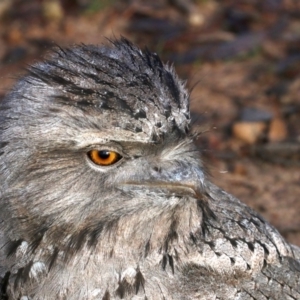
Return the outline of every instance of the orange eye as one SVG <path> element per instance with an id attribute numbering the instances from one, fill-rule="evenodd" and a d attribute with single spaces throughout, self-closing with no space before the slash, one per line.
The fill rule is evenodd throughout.
<path id="1" fill-rule="evenodd" d="M 118 153 L 113 151 L 107 150 L 92 150 L 88 152 L 88 156 L 92 161 L 94 163 L 101 166 L 108 166 L 113 164 L 120 160 L 123 157 Z"/>

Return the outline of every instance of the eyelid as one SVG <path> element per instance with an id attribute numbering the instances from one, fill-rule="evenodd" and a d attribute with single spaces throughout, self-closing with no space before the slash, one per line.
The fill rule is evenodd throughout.
<path id="1" fill-rule="evenodd" d="M 119 153 L 122 157 L 129 158 L 130 156 L 126 153 L 124 152 L 122 147 L 119 144 L 115 143 L 106 143 L 108 144 L 103 143 L 103 144 L 93 144 L 86 147 L 85 152 L 88 152 L 92 150 L 99 150 L 97 151 L 106 150 L 111 151 Z"/>

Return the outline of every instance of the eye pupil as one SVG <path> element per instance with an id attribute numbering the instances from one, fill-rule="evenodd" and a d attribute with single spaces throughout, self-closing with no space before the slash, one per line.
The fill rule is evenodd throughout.
<path id="1" fill-rule="evenodd" d="M 111 152 L 106 150 L 100 150 L 102 151 L 98 151 L 98 154 L 100 158 L 104 159 L 108 159 L 111 154 Z"/>

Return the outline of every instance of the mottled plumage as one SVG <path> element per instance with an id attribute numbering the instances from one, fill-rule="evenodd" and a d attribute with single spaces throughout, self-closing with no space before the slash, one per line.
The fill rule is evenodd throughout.
<path id="1" fill-rule="evenodd" d="M 200 154 L 193 142 L 193 135 L 190 131 L 189 96 L 183 83 L 177 77 L 172 68 L 163 64 L 156 54 L 141 51 L 126 40 L 122 39 L 101 47 L 84 45 L 64 50 L 58 49 L 49 59 L 30 68 L 29 74 L 20 80 L 0 104 L 0 180 L 1 184 L 0 207 L 0 270 L 2 299 L 42 300 L 65 299 L 146 299 L 150 300 L 169 299 L 179 300 L 190 299 L 300 299 L 300 249 L 288 244 L 275 229 L 254 211 L 210 182 L 201 162 Z"/>

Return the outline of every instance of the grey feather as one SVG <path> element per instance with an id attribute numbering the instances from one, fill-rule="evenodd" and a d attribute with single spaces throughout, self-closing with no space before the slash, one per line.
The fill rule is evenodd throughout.
<path id="1" fill-rule="evenodd" d="M 2 299 L 43 300 L 58 299 L 172 299 L 176 300 L 189 299 L 300 299 L 300 249 L 287 243 L 276 230 L 254 211 L 210 182 L 190 130 L 189 95 L 183 82 L 179 80 L 172 68 L 163 64 L 155 53 L 143 52 L 124 38 L 100 47 L 83 45 L 68 49 L 59 49 L 44 62 L 32 66 L 26 76 L 20 80 L 0 104 L 0 179 L 1 183 L 0 208 L 0 270 Z M 98 165 L 89 154 L 94 150 L 98 153 L 118 153 L 118 161 L 108 165 Z"/>

